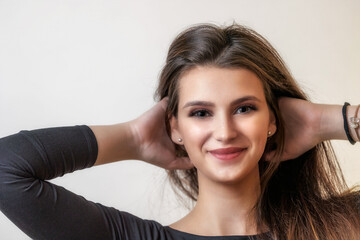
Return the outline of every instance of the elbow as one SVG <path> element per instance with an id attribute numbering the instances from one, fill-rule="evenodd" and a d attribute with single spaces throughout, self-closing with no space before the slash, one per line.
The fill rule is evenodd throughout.
<path id="1" fill-rule="evenodd" d="M 24 183 L 27 183 L 26 178 L 28 179 L 29 175 L 25 169 L 29 169 L 26 166 L 28 165 L 24 157 L 21 156 L 25 155 L 19 150 L 19 146 L 23 146 L 17 141 L 18 138 L 16 134 L 11 136 L 0 139 L 0 205 L 6 200 L 7 202 L 14 190 L 18 190 L 20 186 L 24 187 Z"/>

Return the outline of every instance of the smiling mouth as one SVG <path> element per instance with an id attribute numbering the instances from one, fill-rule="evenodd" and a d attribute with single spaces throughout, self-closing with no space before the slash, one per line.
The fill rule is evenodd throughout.
<path id="1" fill-rule="evenodd" d="M 244 152 L 247 148 L 230 147 L 228 148 L 222 148 L 209 151 L 213 156 L 221 160 L 229 160 L 233 159 L 237 157 Z"/>

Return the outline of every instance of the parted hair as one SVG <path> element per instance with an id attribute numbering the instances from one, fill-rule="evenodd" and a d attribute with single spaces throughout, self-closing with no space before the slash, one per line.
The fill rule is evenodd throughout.
<path id="1" fill-rule="evenodd" d="M 260 174 L 261 192 L 259 199 L 253 209 L 256 215 L 259 232 L 263 232 L 262 225 L 267 227 L 267 234 L 260 234 L 260 239 L 298 240 L 302 239 L 339 240 L 360 239 L 360 214 L 359 193 L 353 188 L 349 190 L 330 142 L 324 141 L 295 159 L 284 161 L 277 160 L 284 150 L 284 123 L 279 110 L 278 99 L 284 96 L 308 100 L 306 94 L 301 90 L 278 53 L 265 38 L 250 28 L 233 23 L 229 26 L 219 26 L 211 24 L 202 24 L 193 26 L 180 33 L 175 39 L 170 46 L 165 64 L 161 72 L 158 87 L 155 94 L 158 99 L 169 97 L 166 119 L 169 134 L 169 121 L 171 117 L 177 117 L 179 93 L 179 81 L 184 73 L 197 66 L 212 66 L 222 68 L 245 68 L 255 73 L 262 83 L 268 107 L 275 115 L 277 127 L 277 131 L 269 140 L 265 148 L 264 154 L 272 150 L 277 150 L 272 161 L 265 161 L 262 156 L 258 164 Z M 168 170 L 168 175 L 173 186 L 192 200 L 197 201 L 198 190 L 197 168 L 186 170 Z M 177 145 L 177 156 L 187 156 L 185 149 Z"/>

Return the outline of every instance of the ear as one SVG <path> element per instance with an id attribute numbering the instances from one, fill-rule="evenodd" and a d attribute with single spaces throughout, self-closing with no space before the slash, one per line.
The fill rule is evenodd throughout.
<path id="1" fill-rule="evenodd" d="M 178 125 L 178 121 L 176 117 L 172 116 L 170 120 L 171 136 L 172 141 L 176 144 L 181 145 L 183 145 L 182 137 L 180 133 Z"/>
<path id="2" fill-rule="evenodd" d="M 273 112 L 273 111 L 270 110 L 269 112 L 270 116 L 269 126 L 268 127 L 268 131 L 272 132 L 271 133 L 268 137 L 269 137 L 275 134 L 276 130 L 277 132 L 276 118 Z"/>

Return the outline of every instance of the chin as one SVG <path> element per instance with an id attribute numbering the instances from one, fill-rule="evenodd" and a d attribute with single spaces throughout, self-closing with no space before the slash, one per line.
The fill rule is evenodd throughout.
<path id="1" fill-rule="evenodd" d="M 239 184 L 243 183 L 247 184 L 252 185 L 252 182 L 258 183 L 259 177 L 259 172 L 258 167 L 256 164 L 256 168 L 244 170 L 246 169 L 243 169 L 238 171 L 234 171 L 234 169 L 230 169 L 230 171 L 226 171 L 218 172 L 213 176 L 213 178 L 215 182 L 224 184 L 229 185 Z"/>

